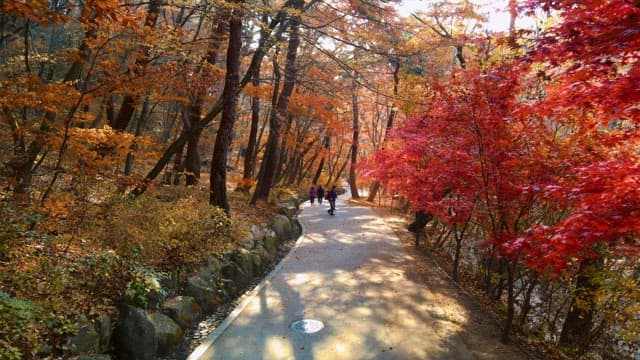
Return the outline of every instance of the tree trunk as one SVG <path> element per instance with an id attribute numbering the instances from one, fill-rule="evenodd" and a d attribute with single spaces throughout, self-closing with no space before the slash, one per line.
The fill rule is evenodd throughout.
<path id="1" fill-rule="evenodd" d="M 201 174 L 201 162 L 198 148 L 200 137 L 202 133 L 202 127 L 194 132 L 192 134 L 189 138 L 187 144 L 186 156 L 184 162 L 184 167 L 186 175 L 186 185 L 194 185 L 199 181 Z M 202 107 L 202 101 L 200 96 L 191 105 L 189 109 L 189 118 L 190 126 L 192 127 L 196 126 L 200 119 Z"/>
<path id="2" fill-rule="evenodd" d="M 527 288 L 524 297 L 519 316 L 519 326 L 525 326 L 528 314 L 532 307 L 531 302 L 533 291 L 536 287 L 538 282 L 537 277 L 532 279 Z"/>
<path id="3" fill-rule="evenodd" d="M 312 181 L 312 184 L 317 184 L 322 173 L 325 162 L 326 157 L 330 147 L 330 137 L 327 135 L 325 135 L 323 145 L 325 149 L 326 150 L 322 156 L 319 164 L 315 174 Z"/>
<path id="4" fill-rule="evenodd" d="M 386 130 L 382 142 L 382 146 L 384 149 L 384 145 L 388 137 L 389 131 L 393 128 L 393 123 L 398 111 L 396 107 L 395 100 L 390 110 L 388 117 L 386 126 Z M 394 82 L 393 91 L 394 97 L 397 97 L 398 92 L 400 63 L 398 59 L 392 59 L 392 64 L 394 67 L 394 71 L 393 76 Z M 374 202 L 376 195 L 379 190 L 380 186 L 379 182 L 376 181 L 371 185 L 367 200 L 369 202 Z"/>
<path id="5" fill-rule="evenodd" d="M 459 267 L 461 251 L 465 234 L 468 226 L 472 218 L 468 218 L 461 230 L 458 233 L 458 226 L 455 224 L 453 230 L 455 242 L 456 243 L 455 248 L 454 261 L 452 269 L 452 279 L 457 283 L 458 281 Z"/>
<path id="6" fill-rule="evenodd" d="M 506 345 L 509 341 L 509 335 L 511 331 L 512 326 L 515 313 L 514 278 L 515 267 L 510 261 L 507 266 L 507 294 L 508 292 L 507 301 L 507 314 L 504 326 L 501 337 L 501 342 Z"/>
<path id="7" fill-rule="evenodd" d="M 183 156 L 186 143 L 187 142 L 183 142 L 180 146 L 175 155 L 173 169 L 173 185 L 180 185 L 180 180 L 184 172 L 184 166 L 185 162 L 183 160 Z M 188 129 L 185 123 L 181 132 L 181 136 L 187 133 Z"/>
<path id="8" fill-rule="evenodd" d="M 279 147 L 281 140 L 282 123 L 286 116 L 289 100 L 294 88 L 297 75 L 297 69 L 296 60 L 298 47 L 300 42 L 299 33 L 299 19 L 295 16 L 290 19 L 291 24 L 291 28 L 285 67 L 285 78 L 283 88 L 280 94 L 276 108 L 270 117 L 270 126 L 268 139 L 262 166 L 255 192 L 251 202 L 255 204 L 256 200 L 267 200 L 275 178 L 280 151 Z M 291 3 L 294 11 L 302 8 L 304 2 L 301 0 L 295 0 Z"/>
<path id="9" fill-rule="evenodd" d="M 113 128 L 117 130 L 123 131 L 127 129 L 139 100 L 139 96 L 135 95 L 126 95 L 123 100 L 122 105 L 118 114 L 111 126 Z M 144 27 L 150 28 L 154 28 L 159 14 L 161 1 L 159 0 L 150 0 L 145 18 Z M 143 54 L 140 58 L 136 59 L 134 69 L 142 68 L 149 64 L 150 61 L 149 56 L 149 51 L 147 47 L 143 47 Z"/>
<path id="10" fill-rule="evenodd" d="M 347 158 L 339 169 L 335 177 L 334 182 L 334 183 L 339 180 L 342 175 L 342 174 L 346 168 L 346 166 L 349 161 L 349 154 L 347 154 Z M 336 161 L 337 164 L 339 158 L 337 158 Z M 329 185 L 330 184 L 327 184 L 327 188 Z M 351 151 L 351 150 L 352 149 L 348 150 Z"/>
<path id="11" fill-rule="evenodd" d="M 352 88 L 352 102 L 353 124 L 352 146 L 351 151 L 351 160 L 349 172 L 349 182 L 351 193 L 352 198 L 356 199 L 360 198 L 358 191 L 357 183 L 356 170 L 359 140 L 359 113 L 357 89 L 356 79 L 354 77 Z"/>
<path id="12" fill-rule="evenodd" d="M 186 185 L 194 185 L 199 181 L 201 174 L 201 163 L 199 149 L 199 142 L 203 129 L 197 125 L 201 118 L 204 89 L 198 89 L 189 110 L 189 127 L 198 128 L 191 133 L 187 142 L 187 148 L 185 162 L 183 166 L 186 174 Z M 212 36 L 212 40 L 207 49 L 207 53 L 205 59 L 208 64 L 212 66 L 216 64 L 220 48 L 224 39 L 228 26 L 228 10 L 221 8 L 217 17 Z"/>
<path id="13" fill-rule="evenodd" d="M 230 210 L 227 196 L 226 181 L 227 158 L 232 143 L 234 126 L 237 118 L 237 105 L 239 89 L 239 79 L 240 55 L 242 44 L 242 14 L 240 9 L 233 9 L 229 24 L 229 42 L 227 52 L 225 86 L 223 92 L 223 109 L 214 147 L 211 166 L 210 181 L 210 195 L 209 202 L 211 205 L 221 207 L 229 216 Z"/>
<path id="14" fill-rule="evenodd" d="M 252 98 L 251 105 L 251 123 L 249 137 L 244 159 L 244 163 L 243 178 L 247 180 L 253 179 L 255 170 L 257 139 L 258 128 L 260 121 L 260 98 L 256 96 Z M 252 85 L 257 88 L 260 83 L 260 78 L 261 64 L 258 64 L 252 75 Z M 265 30 L 261 28 L 260 33 L 260 38 L 259 42 L 263 42 L 266 38 L 267 35 Z M 268 19 L 268 15 L 262 15 L 262 22 L 267 23 Z"/>
<path id="15" fill-rule="evenodd" d="M 149 97 L 147 96 L 144 101 L 140 115 L 137 120 L 135 124 L 135 137 L 140 136 L 143 128 L 148 117 L 149 109 Z M 125 168 L 124 172 L 125 176 L 130 176 L 133 170 L 133 165 L 134 157 L 133 152 L 138 149 L 138 144 L 134 141 L 131 145 L 131 151 L 127 155 L 125 163 Z"/>
<path id="16" fill-rule="evenodd" d="M 305 163 L 303 159 L 303 163 L 302 168 L 301 170 L 296 180 L 295 180 L 297 184 L 300 184 L 305 177 L 310 173 L 311 169 L 315 163 L 316 160 L 322 150 L 321 148 L 317 148 L 312 157 Z"/>
<path id="17" fill-rule="evenodd" d="M 455 237 L 455 251 L 453 264 L 452 269 L 452 278 L 454 282 L 458 283 L 459 279 L 458 280 L 459 267 L 462 242 L 463 241 L 462 236 L 458 236 L 458 234 L 455 234 L 454 239 Z"/>
<path id="18" fill-rule="evenodd" d="M 330 152 L 327 157 L 328 163 L 328 177 L 326 185 L 327 187 L 332 182 L 338 168 L 339 160 L 341 157 L 344 143 L 340 143 L 340 144 L 335 155 L 333 157 Z M 346 156 L 347 158 L 344 163 L 345 167 L 349 160 L 350 151 L 351 147 L 350 146 Z"/>
<path id="19" fill-rule="evenodd" d="M 283 130 L 281 136 L 282 138 L 280 148 L 280 154 L 279 158 L 276 172 L 275 177 L 275 184 L 282 182 L 284 176 L 283 167 L 288 157 L 289 153 L 295 153 L 295 149 L 292 149 L 292 144 L 289 144 L 288 135 L 290 132 L 293 120 L 292 114 L 288 114 L 287 119 L 286 125 Z"/>
<path id="20" fill-rule="evenodd" d="M 597 277 L 597 269 L 600 267 L 597 261 L 590 260 L 586 260 L 581 270 L 576 279 L 576 288 L 572 296 L 569 311 L 565 319 L 560 336 L 559 343 L 561 347 L 569 348 L 573 351 L 584 351 L 589 345 L 594 320 L 596 301 L 596 293 L 600 286 Z"/>

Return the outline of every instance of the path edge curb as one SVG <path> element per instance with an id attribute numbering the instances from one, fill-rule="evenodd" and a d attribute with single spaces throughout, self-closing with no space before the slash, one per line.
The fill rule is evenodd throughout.
<path id="1" fill-rule="evenodd" d="M 255 286 L 252 290 L 244 295 L 242 300 L 239 305 L 235 308 L 211 334 L 209 334 L 205 340 L 193 350 L 186 360 L 199 360 L 213 344 L 217 339 L 235 320 L 255 297 L 263 290 L 266 285 L 280 270 L 289 260 L 292 256 L 293 252 L 296 250 L 306 237 L 307 231 L 305 224 L 298 218 L 298 222 L 301 228 L 301 234 L 296 241 L 294 245 L 289 252 L 266 277 L 261 280 L 259 284 Z M 308 203 L 308 201 L 303 203 L 304 204 Z"/>

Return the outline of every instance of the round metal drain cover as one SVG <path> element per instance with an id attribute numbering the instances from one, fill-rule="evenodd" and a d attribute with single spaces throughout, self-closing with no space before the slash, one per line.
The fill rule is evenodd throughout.
<path id="1" fill-rule="evenodd" d="M 300 333 L 309 334 L 313 334 L 318 332 L 324 328 L 324 324 L 321 321 L 312 319 L 301 319 L 303 320 L 298 320 L 291 323 L 290 328 L 295 331 Z"/>

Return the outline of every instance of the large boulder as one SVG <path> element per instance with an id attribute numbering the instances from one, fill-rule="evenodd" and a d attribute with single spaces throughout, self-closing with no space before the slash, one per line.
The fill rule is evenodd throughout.
<path id="1" fill-rule="evenodd" d="M 188 278 L 185 290 L 185 294 L 194 298 L 200 307 L 206 312 L 211 311 L 219 304 L 218 289 L 214 280 L 210 279 L 205 280 L 200 275 L 196 275 Z"/>
<path id="2" fill-rule="evenodd" d="M 172 319 L 165 315 L 157 312 L 154 312 L 147 315 L 150 321 L 151 321 L 155 329 L 155 334 L 157 339 L 158 349 L 158 354 L 163 355 L 168 353 L 180 343 L 183 333 L 179 325 L 175 323 Z"/>
<path id="3" fill-rule="evenodd" d="M 250 251 L 244 248 L 238 248 L 231 256 L 231 261 L 237 265 L 248 277 L 254 277 L 256 272 L 252 257 Z"/>
<path id="4" fill-rule="evenodd" d="M 278 243 L 278 238 L 274 236 L 268 236 L 264 238 L 263 242 L 263 246 L 266 251 L 271 259 L 275 259 L 277 251 Z"/>
<path id="5" fill-rule="evenodd" d="M 291 219 L 292 229 L 292 238 L 297 238 L 301 236 L 302 234 L 302 228 L 297 218 L 298 217 L 295 217 Z"/>
<path id="6" fill-rule="evenodd" d="M 233 295 L 238 293 L 241 290 L 254 279 L 243 270 L 236 264 L 232 262 L 223 267 L 221 271 L 221 276 L 227 280 L 225 283 L 228 293 Z"/>
<path id="7" fill-rule="evenodd" d="M 291 223 L 288 217 L 283 215 L 276 215 L 271 222 L 271 227 L 275 233 L 277 238 L 281 240 L 286 240 L 292 238 L 292 228 Z"/>
<path id="8" fill-rule="evenodd" d="M 176 297 L 170 298 L 165 301 L 162 306 L 163 311 L 183 328 L 186 328 L 202 315 L 202 310 L 194 298 L 187 296 L 178 296 Z"/>
<path id="9" fill-rule="evenodd" d="M 256 275 L 261 275 L 262 273 L 274 259 L 264 248 L 263 246 L 258 246 L 251 251 L 251 258 L 253 262 L 254 267 L 256 270 Z"/>
<path id="10" fill-rule="evenodd" d="M 156 359 L 158 344 L 158 340 L 155 333 L 155 327 L 148 317 L 145 311 L 125 304 L 121 309 L 120 314 L 113 337 L 117 355 L 120 359 L 143 360 L 151 360 Z"/>
<path id="11" fill-rule="evenodd" d="M 99 352 L 100 338 L 93 323 L 89 322 L 86 317 L 82 316 L 79 322 L 78 330 L 75 335 L 68 340 L 67 346 L 70 353 L 75 355 Z"/>

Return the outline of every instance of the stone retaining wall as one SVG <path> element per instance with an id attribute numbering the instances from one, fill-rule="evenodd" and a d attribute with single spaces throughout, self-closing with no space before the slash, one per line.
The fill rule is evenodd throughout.
<path id="1" fill-rule="evenodd" d="M 122 305 L 118 319 L 112 332 L 112 325 L 107 316 L 101 316 L 94 322 L 84 321 L 77 334 L 68 341 L 69 352 L 83 360 L 108 360 L 112 358 L 105 353 L 111 349 L 117 358 L 131 360 L 151 360 L 170 352 L 181 343 L 184 331 L 206 314 L 212 313 L 219 305 L 227 302 L 234 298 L 257 277 L 262 275 L 276 259 L 278 246 L 283 241 L 299 237 L 302 232 L 296 218 L 299 204 L 296 200 L 280 204 L 279 214 L 274 217 L 269 227 L 261 229 L 252 225 L 250 236 L 242 242 L 238 248 L 216 257 L 212 256 L 201 270 L 188 278 L 184 288 L 183 294 L 167 298 L 152 293 L 149 297 L 152 302 L 148 308 L 157 310 L 145 310 L 126 304 Z M 178 285 L 168 280 L 162 287 L 174 292 Z"/>

